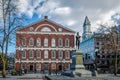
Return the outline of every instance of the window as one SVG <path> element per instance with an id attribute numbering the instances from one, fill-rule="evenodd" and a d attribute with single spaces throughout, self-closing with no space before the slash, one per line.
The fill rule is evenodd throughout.
<path id="1" fill-rule="evenodd" d="M 31 50 L 29 54 L 30 58 L 34 58 L 32 57 L 34 56 L 33 51 L 32 52 Z"/>
<path id="2" fill-rule="evenodd" d="M 47 47 L 48 47 L 48 39 L 46 37 L 44 40 L 44 46 Z"/>
<path id="3" fill-rule="evenodd" d="M 68 63 L 66 63 L 66 70 L 70 70 L 70 64 Z"/>
<path id="4" fill-rule="evenodd" d="M 24 37 L 22 40 L 22 45 L 25 46 L 26 44 L 26 39 Z"/>
<path id="5" fill-rule="evenodd" d="M 40 58 L 41 56 L 41 52 L 39 51 L 37 51 L 37 58 Z"/>
<path id="6" fill-rule="evenodd" d="M 69 59 L 70 57 L 70 52 L 68 51 L 66 51 L 66 59 Z"/>
<path id="7" fill-rule="evenodd" d="M 34 45 L 34 41 L 33 38 L 30 38 L 29 43 L 30 46 L 33 46 Z"/>
<path id="8" fill-rule="evenodd" d="M 55 39 L 52 39 L 52 45 L 51 43 L 52 47 L 55 47 L 56 43 L 55 45 Z"/>
<path id="9" fill-rule="evenodd" d="M 65 42 L 65 46 L 68 47 L 69 47 L 69 39 L 66 39 Z"/>
<path id="10" fill-rule="evenodd" d="M 37 71 L 40 71 L 41 69 L 41 64 L 39 63 L 37 63 L 36 66 Z"/>
<path id="11" fill-rule="evenodd" d="M 26 52 L 25 51 L 21 51 L 22 58 L 25 58 L 26 56 Z"/>
<path id="12" fill-rule="evenodd" d="M 56 52 L 54 51 L 51 52 L 52 59 L 56 58 Z"/>
<path id="13" fill-rule="evenodd" d="M 99 42 L 95 43 L 98 45 L 99 45 Z"/>
<path id="14" fill-rule="evenodd" d="M 44 58 L 48 58 L 48 51 L 44 51 Z"/>
<path id="15" fill-rule="evenodd" d="M 58 39 L 60 40 L 58 41 L 59 47 L 62 47 L 62 39 Z"/>
<path id="16" fill-rule="evenodd" d="M 41 42 L 40 38 L 37 38 L 37 42 L 36 40 L 37 43 L 36 44 L 38 47 L 41 46 Z"/>
<path id="17" fill-rule="evenodd" d="M 63 55 L 63 52 L 61 51 L 59 51 L 59 59 L 62 59 Z"/>
<path id="18" fill-rule="evenodd" d="M 43 27 L 45 28 L 42 28 L 41 32 L 51 32 L 51 29 L 47 27 Z"/>
<path id="19" fill-rule="evenodd" d="M 21 68 L 24 69 L 26 68 L 26 64 L 22 64 Z"/>

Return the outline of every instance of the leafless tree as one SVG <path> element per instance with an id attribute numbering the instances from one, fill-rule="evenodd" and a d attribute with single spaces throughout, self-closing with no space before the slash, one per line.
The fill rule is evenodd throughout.
<path id="1" fill-rule="evenodd" d="M 118 61 L 117 56 L 118 50 L 120 47 L 119 42 L 120 34 L 119 36 L 120 32 L 120 26 L 108 26 L 100 25 L 100 28 L 98 30 L 99 34 L 100 32 L 103 37 L 103 35 L 107 35 L 106 38 L 107 36 L 109 43 L 110 41 L 111 47 L 111 48 L 115 56 L 115 57 L 114 61 L 115 59 L 114 70 L 114 75 L 118 74 L 117 73 L 117 65 L 118 67 L 117 62 L 118 64 L 117 59 Z"/>
<path id="2" fill-rule="evenodd" d="M 13 33 L 14 35 L 15 30 L 19 27 L 21 26 L 22 18 L 19 18 L 17 15 L 17 8 L 16 1 L 18 0 L 0 0 L 0 34 L 1 32 L 0 37 L 0 52 L 1 50 L 0 54 L 0 58 L 2 62 L 3 67 L 2 74 L 2 75 L 5 79 L 6 75 L 6 66 L 8 51 L 8 46 L 11 42 L 12 36 Z"/>

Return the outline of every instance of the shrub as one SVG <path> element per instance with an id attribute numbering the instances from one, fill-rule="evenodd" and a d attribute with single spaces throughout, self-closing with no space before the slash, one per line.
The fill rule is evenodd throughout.
<path id="1" fill-rule="evenodd" d="M 15 71 L 14 68 L 11 72 L 11 75 L 17 75 L 16 69 Z"/>

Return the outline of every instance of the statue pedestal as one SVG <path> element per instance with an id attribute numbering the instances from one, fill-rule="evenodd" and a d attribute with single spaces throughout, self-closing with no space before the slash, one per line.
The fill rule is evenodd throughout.
<path id="1" fill-rule="evenodd" d="M 79 76 L 80 77 L 91 77 L 92 76 L 92 72 L 87 70 L 85 70 L 85 68 L 83 64 L 83 57 L 81 56 L 83 56 L 81 51 L 80 50 L 76 50 L 76 62 L 75 71 L 75 75 Z"/>

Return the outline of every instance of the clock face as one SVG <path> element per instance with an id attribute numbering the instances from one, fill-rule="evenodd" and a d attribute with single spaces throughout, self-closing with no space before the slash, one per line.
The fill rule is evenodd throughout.
<path id="1" fill-rule="evenodd" d="M 62 28 L 57 29 L 61 32 L 62 30 Z"/>

